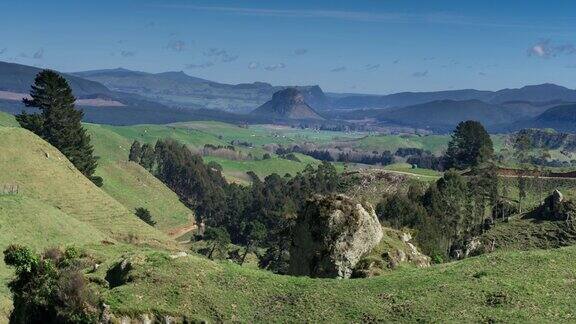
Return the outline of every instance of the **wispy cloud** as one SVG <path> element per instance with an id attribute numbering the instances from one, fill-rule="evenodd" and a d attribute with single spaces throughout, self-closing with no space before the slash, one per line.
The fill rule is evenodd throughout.
<path id="1" fill-rule="evenodd" d="M 8 50 L 8 48 L 6 47 L 2 48 L 0 50 L 0 55 L 1 55 L 5 54 Z"/>
<path id="2" fill-rule="evenodd" d="M 347 67 L 343 66 L 339 66 L 341 67 L 334 68 L 329 71 L 331 72 L 343 72 L 347 70 Z"/>
<path id="3" fill-rule="evenodd" d="M 177 52 L 181 52 L 185 50 L 186 48 L 186 44 L 184 41 L 180 40 L 170 40 L 166 46 L 167 49 Z"/>
<path id="4" fill-rule="evenodd" d="M 381 65 L 379 64 L 367 64 L 366 66 L 365 64 L 365 69 L 369 71 L 371 71 L 379 69 Z"/>
<path id="5" fill-rule="evenodd" d="M 267 71 L 274 71 L 279 69 L 283 69 L 287 66 L 283 63 L 278 63 L 276 64 L 268 65 L 263 68 Z"/>
<path id="6" fill-rule="evenodd" d="M 133 57 L 137 54 L 135 53 L 137 52 L 133 51 L 124 50 L 120 52 L 120 55 L 123 57 Z"/>
<path id="7" fill-rule="evenodd" d="M 214 66 L 214 63 L 212 62 L 203 62 L 205 63 L 197 64 L 188 64 L 184 67 L 187 69 L 201 69 L 208 68 Z"/>
<path id="8" fill-rule="evenodd" d="M 255 70 L 259 68 L 260 67 L 260 63 L 258 62 L 253 62 L 255 61 L 251 62 L 250 62 L 248 66 L 248 69 L 253 70 Z"/>
<path id="9" fill-rule="evenodd" d="M 189 4 L 157 4 L 152 6 L 158 8 L 176 9 L 180 10 L 185 9 L 200 11 L 215 12 L 237 15 L 300 18 L 330 19 L 351 21 L 370 22 L 407 23 L 458 25 L 497 28 L 512 28 L 562 30 L 570 29 L 572 26 L 567 24 L 564 26 L 552 25 L 544 21 L 536 23 L 533 19 L 527 18 L 516 21 L 506 20 L 489 20 L 483 17 L 466 16 L 448 12 L 432 12 L 422 13 L 355 11 L 329 10 L 285 9 L 258 8 L 223 6 L 201 6 Z"/>
<path id="10" fill-rule="evenodd" d="M 398 59 L 395 60 L 391 63 L 396 64 L 397 64 L 401 61 Z"/>
<path id="11" fill-rule="evenodd" d="M 152 21 L 149 22 L 145 24 L 145 28 L 154 28 L 156 26 L 156 22 Z"/>
<path id="12" fill-rule="evenodd" d="M 540 41 L 536 43 L 527 50 L 527 55 L 531 57 L 549 58 L 554 57 L 561 55 L 571 55 L 576 54 L 576 47 L 573 43 L 554 44 L 550 39 L 546 39 Z"/>
<path id="13" fill-rule="evenodd" d="M 303 48 L 299 48 L 299 49 L 294 50 L 294 55 L 301 56 L 299 55 L 304 55 L 308 53 L 308 49 Z"/>
<path id="14" fill-rule="evenodd" d="M 413 73 L 412 76 L 418 78 L 423 78 L 428 76 L 428 72 L 427 70 L 425 71 L 418 71 Z"/>
<path id="15" fill-rule="evenodd" d="M 45 49 L 41 48 L 35 52 L 32 57 L 34 59 L 43 59 L 44 55 L 44 50 Z"/>
<path id="16" fill-rule="evenodd" d="M 220 61 L 225 63 L 232 62 L 238 59 L 239 57 L 238 55 L 232 54 L 228 52 L 228 51 L 224 49 L 214 48 L 210 48 L 204 52 L 204 55 L 208 57 L 216 57 L 220 59 Z"/>

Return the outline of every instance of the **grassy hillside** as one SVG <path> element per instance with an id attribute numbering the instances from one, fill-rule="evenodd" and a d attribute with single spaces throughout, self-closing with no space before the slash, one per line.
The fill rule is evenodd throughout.
<path id="1" fill-rule="evenodd" d="M 0 112 L 0 126 L 14 127 L 18 126 L 18 124 L 15 119 L 14 116 L 11 115 L 6 113 Z"/>
<path id="2" fill-rule="evenodd" d="M 76 219 L 87 223 L 115 239 L 132 240 L 153 243 L 167 242 L 167 237 L 138 219 L 131 211 L 97 187 L 74 168 L 72 164 L 56 149 L 29 131 L 20 128 L 0 127 L 0 149 L 1 153 L 0 158 L 0 184 L 17 184 L 21 193 L 58 209 Z"/>
<path id="3" fill-rule="evenodd" d="M 99 164 L 96 173 L 104 178 L 103 190 L 132 211 L 136 208 L 143 207 L 148 209 L 157 223 L 156 227 L 166 232 L 177 227 L 181 227 L 194 222 L 194 213 L 181 203 L 177 195 L 146 170 L 136 163 L 128 162 L 128 156 L 131 140 L 111 130 L 106 126 L 88 124 L 87 127 L 92 139 L 96 155 L 100 157 Z"/>
<path id="4" fill-rule="evenodd" d="M 108 237 L 95 228 L 86 223 L 82 222 L 52 206 L 45 204 L 40 201 L 20 194 L 14 195 L 8 195 L 2 194 L 0 198 L 0 249 L 2 250 L 11 244 L 24 244 L 38 250 L 54 246 L 94 244 Z M 6 284 L 12 272 L 4 265 L 3 258 L 0 258 L 0 322 L 6 321 L 11 305 Z"/>
<path id="5" fill-rule="evenodd" d="M 349 280 L 316 279 L 275 275 L 261 271 L 243 268 L 228 262 L 216 263 L 194 256 L 171 259 L 167 255 L 147 250 L 132 253 L 134 268 L 131 272 L 132 282 L 103 292 L 114 313 L 136 316 L 145 313 L 185 315 L 191 320 L 256 322 L 403 322 L 568 322 L 576 320 L 573 306 L 576 302 L 576 269 L 572 266 L 576 253 L 575 246 L 545 251 L 515 252 L 500 252 L 425 269 L 403 268 L 378 278 Z M 125 251 L 100 251 L 108 256 L 119 255 Z M 102 266 L 96 276 L 105 276 Z"/>

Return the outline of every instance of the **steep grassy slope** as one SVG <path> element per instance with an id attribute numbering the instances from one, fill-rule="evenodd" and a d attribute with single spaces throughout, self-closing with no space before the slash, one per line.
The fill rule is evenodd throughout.
<path id="1" fill-rule="evenodd" d="M 0 195 L 0 250 L 4 250 L 9 244 L 24 244 L 38 250 L 54 246 L 71 245 L 77 246 L 92 243 L 97 243 L 106 238 L 106 235 L 86 223 L 81 222 L 54 207 L 32 198 L 18 194 L 16 195 Z M 11 305 L 8 289 L 6 284 L 12 272 L 5 265 L 0 257 L 0 322 L 6 321 Z"/>
<path id="2" fill-rule="evenodd" d="M 0 112 L 0 126 L 16 127 L 18 124 L 15 119 L 14 116 L 11 115 L 6 113 Z"/>
<path id="3" fill-rule="evenodd" d="M 138 219 L 132 212 L 93 184 L 74 168 L 72 164 L 56 149 L 29 131 L 20 128 L 0 127 L 0 171 L 0 184 L 14 184 L 18 185 L 22 194 L 37 199 L 46 204 L 57 208 L 80 221 L 86 222 L 114 239 L 133 240 L 158 244 L 163 244 L 169 240 L 166 236 Z"/>
<path id="4" fill-rule="evenodd" d="M 576 246 L 545 251 L 515 252 L 500 252 L 424 269 L 404 268 L 378 278 L 349 280 L 313 279 L 301 277 L 279 276 L 257 270 L 242 268 L 229 262 L 215 263 L 202 258 L 191 256 L 172 260 L 167 255 L 151 251 L 141 251 L 132 256 L 135 268 L 130 274 L 134 281 L 103 292 L 114 313 L 136 316 L 144 313 L 186 315 L 191 320 L 258 322 L 418 322 L 568 322 L 576 320 L 573 306 L 576 302 L 576 268 L 572 267 L 576 254 Z M 121 251 L 106 251 L 108 255 L 119 255 Z M 99 270 L 98 276 L 104 276 L 105 270 Z"/>
<path id="5" fill-rule="evenodd" d="M 103 189 L 107 193 L 132 211 L 136 208 L 143 207 L 148 209 L 157 223 L 156 227 L 166 232 L 172 229 L 190 224 L 194 222 L 193 212 L 181 203 L 177 195 L 146 170 L 136 163 L 128 162 L 129 149 L 132 141 L 111 130 L 106 126 L 87 124 L 95 150 L 95 154 L 100 157 L 97 174 L 105 179 Z"/>

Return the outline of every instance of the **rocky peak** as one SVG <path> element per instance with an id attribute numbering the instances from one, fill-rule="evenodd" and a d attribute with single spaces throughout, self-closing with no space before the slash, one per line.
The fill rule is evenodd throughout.
<path id="1" fill-rule="evenodd" d="M 274 102 L 281 103 L 294 104 L 292 105 L 302 104 L 306 104 L 304 97 L 300 91 L 298 89 L 294 88 L 286 88 L 288 89 L 281 90 L 273 94 L 272 101 Z"/>
<path id="2" fill-rule="evenodd" d="M 277 118 L 300 119 L 314 119 L 319 120 L 323 119 L 320 115 L 313 110 L 306 102 L 305 97 L 297 88 L 287 88 L 274 93 L 272 99 L 256 109 L 252 113 L 254 114 L 271 116 Z"/>

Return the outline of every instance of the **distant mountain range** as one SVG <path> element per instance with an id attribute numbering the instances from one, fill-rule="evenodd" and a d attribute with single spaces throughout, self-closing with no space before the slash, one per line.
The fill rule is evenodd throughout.
<path id="1" fill-rule="evenodd" d="M 274 93 L 272 99 L 270 100 L 251 112 L 251 115 L 262 116 L 268 116 L 274 118 L 304 120 L 323 120 L 325 119 L 306 103 L 304 96 L 297 88 L 288 88 Z"/>
<path id="2" fill-rule="evenodd" d="M 363 109 L 382 108 L 405 107 L 434 101 L 447 100 L 461 101 L 474 100 L 478 100 L 492 104 L 501 104 L 512 101 L 537 102 L 563 101 L 564 102 L 576 102 L 576 90 L 569 89 L 564 87 L 552 84 L 535 85 L 527 86 L 518 89 L 504 89 L 496 91 L 483 91 L 471 89 L 430 92 L 404 92 L 381 96 L 377 95 L 351 95 L 337 98 L 333 102 L 332 107 L 339 109 Z"/>
<path id="3" fill-rule="evenodd" d="M 361 128 L 397 126 L 441 132 L 450 131 L 459 121 L 471 119 L 482 121 L 491 131 L 504 132 L 526 127 L 548 127 L 570 132 L 576 132 L 576 90 L 552 84 L 531 85 L 516 89 L 506 89 L 495 91 L 486 91 L 470 89 L 432 92 L 406 92 L 387 95 L 327 94 L 318 86 L 275 86 L 261 82 L 231 85 L 190 76 L 183 72 L 148 73 L 119 68 L 71 73 L 63 73 L 78 99 L 77 104 L 85 110 L 85 121 L 109 124 L 167 123 L 180 121 L 213 119 L 231 122 L 251 123 L 313 121 L 317 123 L 349 123 Z M 28 93 L 39 68 L 11 63 L 0 62 L 0 110 L 16 113 L 25 109 L 20 101 Z"/>
<path id="4" fill-rule="evenodd" d="M 120 68 L 116 69 L 79 72 L 72 74 L 86 79 L 98 82 L 113 90 L 140 95 L 159 102 L 166 105 L 193 109 L 200 108 L 217 109 L 239 113 L 248 113 L 269 100 L 275 92 L 288 88 L 288 86 L 273 86 L 267 83 L 259 82 L 232 85 L 207 80 L 190 76 L 182 72 L 151 73 L 132 71 Z M 319 86 L 296 86 L 303 94 L 307 102 L 317 109 L 323 109 L 328 108 L 328 99 Z"/>

